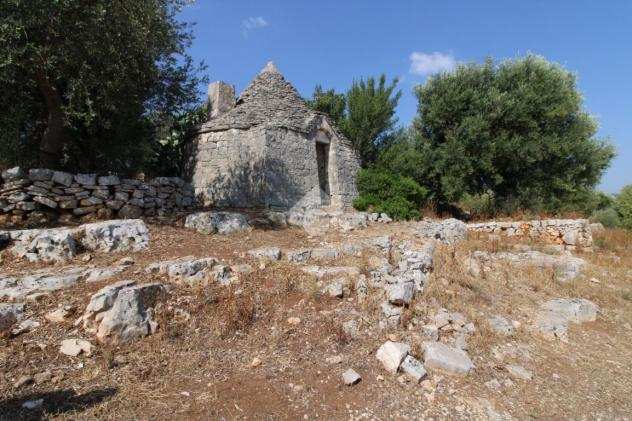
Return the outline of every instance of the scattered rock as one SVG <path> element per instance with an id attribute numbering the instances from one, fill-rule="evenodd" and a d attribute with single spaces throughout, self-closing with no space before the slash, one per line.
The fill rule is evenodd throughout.
<path id="1" fill-rule="evenodd" d="M 209 280 L 225 281 L 224 277 L 229 276 L 226 272 L 230 270 L 226 267 L 219 264 L 218 260 L 212 257 L 202 258 L 195 258 L 192 256 L 188 256 L 177 259 L 166 261 L 160 261 L 152 263 L 145 268 L 146 273 L 157 273 L 165 275 L 172 281 L 184 283 L 193 286 L 208 284 Z"/>
<path id="2" fill-rule="evenodd" d="M 382 345 L 376 352 L 376 357 L 382 364 L 387 371 L 393 373 L 397 372 L 401 364 L 410 351 L 410 347 L 408 344 L 399 342 L 393 342 L 389 340 Z"/>
<path id="3" fill-rule="evenodd" d="M 569 323 L 581 323 L 595 321 L 599 310 L 599 306 L 588 300 L 579 298 L 569 299 L 558 298 L 548 301 L 543 304 L 537 313 L 532 327 L 543 336 L 548 339 L 559 339 L 565 342 L 569 339 L 567 333 Z"/>
<path id="4" fill-rule="evenodd" d="M 146 336 L 155 332 L 157 325 L 152 316 L 155 305 L 166 297 L 166 287 L 159 283 L 136 285 L 134 281 L 122 281 L 106 287 L 102 289 L 93 295 L 81 319 L 84 327 L 88 332 L 95 333 L 98 341 L 103 342 L 109 341 L 115 343 L 126 342 Z"/>
<path id="5" fill-rule="evenodd" d="M 256 357 L 251 361 L 250 366 L 253 368 L 259 367 L 262 364 L 262 360 L 260 358 Z"/>
<path id="6" fill-rule="evenodd" d="M 342 375 L 343 381 L 345 385 L 353 385 L 361 381 L 361 377 L 357 372 L 350 368 L 349 369 L 345 371 Z"/>
<path id="7" fill-rule="evenodd" d="M 274 261 L 280 260 L 281 256 L 281 250 L 277 247 L 260 247 L 262 248 L 254 249 L 247 252 L 252 257 L 257 259 L 261 259 L 265 260 Z"/>
<path id="8" fill-rule="evenodd" d="M 34 381 L 33 377 L 28 375 L 24 375 L 20 377 L 14 382 L 13 387 L 16 389 L 32 384 Z"/>
<path id="9" fill-rule="evenodd" d="M 424 359 L 425 366 L 429 368 L 442 370 L 452 374 L 466 374 L 474 368 L 474 366 L 471 360 L 465 351 L 450 347 L 440 342 L 427 342 L 423 345 L 425 346 Z"/>
<path id="10" fill-rule="evenodd" d="M 343 298 L 344 294 L 344 285 L 342 281 L 340 280 L 336 280 L 328 285 L 325 289 L 326 293 L 330 295 L 329 296 L 337 298 Z"/>
<path id="11" fill-rule="evenodd" d="M 100 282 L 109 279 L 117 275 L 125 270 L 127 268 L 124 266 L 115 266 L 111 267 L 93 268 L 87 270 L 84 272 L 85 280 L 87 283 Z"/>
<path id="12" fill-rule="evenodd" d="M 463 222 L 453 218 L 440 221 L 435 221 L 425 220 L 418 223 L 416 232 L 419 237 L 437 240 L 448 244 L 452 244 L 466 238 L 467 234 L 467 225 Z"/>
<path id="13" fill-rule="evenodd" d="M 305 262 L 309 260 L 311 256 L 311 249 L 297 249 L 295 250 L 289 250 L 285 252 L 286 258 L 289 261 L 295 263 L 301 263 Z"/>
<path id="14" fill-rule="evenodd" d="M 435 325 L 430 324 L 422 326 L 422 334 L 427 340 L 432 341 L 438 341 L 439 339 L 439 328 Z"/>
<path id="15" fill-rule="evenodd" d="M 585 260 L 568 254 L 555 255 L 551 255 L 535 251 L 529 251 L 521 253 L 503 252 L 491 253 L 480 251 L 475 251 L 466 262 L 469 272 L 475 276 L 479 276 L 483 270 L 489 270 L 493 269 L 495 263 L 502 262 L 507 262 L 518 267 L 526 267 L 530 266 L 545 269 L 553 269 L 559 282 L 567 282 L 572 280 L 581 274 L 586 265 Z"/>
<path id="16" fill-rule="evenodd" d="M 291 317 L 287 319 L 287 322 L 291 325 L 297 325 L 301 323 L 301 319 L 297 317 Z"/>
<path id="17" fill-rule="evenodd" d="M 405 305 L 405 306 L 409 305 L 412 301 L 414 294 L 415 290 L 415 286 L 413 282 L 402 282 L 390 285 L 389 284 L 387 291 L 388 300 L 392 304 L 400 306 Z"/>
<path id="18" fill-rule="evenodd" d="M 43 405 L 44 399 L 41 398 L 39 399 L 25 401 L 21 406 L 25 409 L 31 410 L 35 410 L 41 408 Z"/>
<path id="19" fill-rule="evenodd" d="M 75 309 L 73 306 L 66 305 L 46 314 L 45 319 L 51 322 L 56 323 L 63 323 L 74 313 Z"/>
<path id="20" fill-rule="evenodd" d="M 46 370 L 46 371 L 41 372 L 34 375 L 33 378 L 36 384 L 42 384 L 47 382 L 51 380 L 53 376 L 50 370 Z"/>
<path id="21" fill-rule="evenodd" d="M 516 379 L 528 381 L 532 380 L 533 376 L 532 372 L 519 365 L 506 365 L 505 368 L 513 379 Z"/>
<path id="22" fill-rule="evenodd" d="M 343 358 L 341 355 L 337 355 L 335 356 L 326 358 L 326 362 L 333 365 L 342 363 L 343 362 Z"/>
<path id="23" fill-rule="evenodd" d="M 491 330 L 497 334 L 502 335 L 508 336 L 514 334 L 515 330 L 513 324 L 503 317 L 499 315 L 494 315 L 488 319 L 489 326 Z"/>
<path id="24" fill-rule="evenodd" d="M 422 363 L 413 357 L 408 354 L 403 361 L 400 366 L 401 370 L 418 383 L 427 375 L 425 368 Z"/>
<path id="25" fill-rule="evenodd" d="M 88 341 L 81 339 L 67 339 L 62 341 L 61 345 L 59 350 L 62 354 L 75 357 L 83 353 L 87 356 L 91 356 L 93 346 Z"/>
<path id="26" fill-rule="evenodd" d="M 130 251 L 134 252 L 142 250 L 149 246 L 149 232 L 144 222 L 138 219 L 131 219 L 127 220 L 113 220 L 84 225 L 79 228 L 83 235 L 81 241 L 82 246 L 86 249 L 92 251 L 96 251 L 104 253 Z"/>
<path id="27" fill-rule="evenodd" d="M 203 234 L 229 234 L 250 229 L 247 219 L 243 214 L 230 212 L 201 212 L 188 215 L 185 222 L 185 227 L 193 229 Z"/>

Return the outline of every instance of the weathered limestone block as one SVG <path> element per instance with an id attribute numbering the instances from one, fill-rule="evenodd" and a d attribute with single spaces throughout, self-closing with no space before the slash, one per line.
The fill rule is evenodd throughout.
<path id="1" fill-rule="evenodd" d="M 520 253 L 504 252 L 492 253 L 480 251 L 475 251 L 466 262 L 468 269 L 472 275 L 477 276 L 485 269 L 490 270 L 496 265 L 501 262 L 505 262 L 520 267 L 526 267 L 531 266 L 546 269 L 553 269 L 559 281 L 564 282 L 571 281 L 581 274 L 586 266 L 586 260 L 566 254 L 556 255 L 551 255 L 535 251 L 529 251 Z"/>
<path id="2" fill-rule="evenodd" d="M 596 304 L 588 300 L 579 298 L 567 299 L 560 298 L 547 301 L 542 304 L 536 315 L 532 326 L 534 330 L 547 339 L 558 339 L 565 342 L 568 342 L 568 326 L 571 322 L 576 324 L 595 321 L 600 308 Z"/>
<path id="3" fill-rule="evenodd" d="M 113 220 L 84 225 L 79 228 L 83 235 L 80 241 L 85 249 L 94 251 L 105 252 L 139 251 L 148 247 L 149 243 L 149 232 L 145 223 L 141 220 Z"/>
<path id="4" fill-rule="evenodd" d="M 423 238 L 438 240 L 445 243 L 450 244 L 460 241 L 466 238 L 467 232 L 467 225 L 461 221 L 451 218 L 441 221 L 433 221 L 425 220 L 418 223 L 417 228 L 417 235 Z"/>
<path id="5" fill-rule="evenodd" d="M 21 258 L 25 258 L 32 262 L 40 261 L 51 262 L 56 262 L 70 259 L 76 255 L 76 243 L 73 236 L 74 232 L 70 229 L 48 229 L 44 230 L 22 230 L 5 232 L 4 236 L 9 238 L 12 245 L 9 249 L 12 253 Z"/>
<path id="6" fill-rule="evenodd" d="M 218 271 L 213 270 L 219 266 L 219 261 L 212 257 L 198 259 L 191 256 L 168 261 L 155 262 L 147 266 L 145 271 L 149 273 L 157 273 L 166 275 L 171 280 L 177 282 L 181 282 L 192 286 L 208 284 L 209 280 L 218 280 L 224 276 L 224 269 L 220 267 Z"/>
<path id="7" fill-rule="evenodd" d="M 250 228 L 246 217 L 242 214 L 230 212 L 202 212 L 188 215 L 185 222 L 185 227 L 194 229 L 199 232 L 205 234 L 228 234 L 246 230 Z"/>
<path id="8" fill-rule="evenodd" d="M 128 342 L 154 333 L 158 327 L 157 322 L 153 320 L 154 307 L 167 296 L 167 291 L 164 285 L 156 283 L 136 285 L 134 281 L 123 281 L 102 289 L 93 296 L 82 318 L 84 328 L 88 331 L 95 333 L 98 341 L 103 342 L 110 342 L 115 343 Z"/>

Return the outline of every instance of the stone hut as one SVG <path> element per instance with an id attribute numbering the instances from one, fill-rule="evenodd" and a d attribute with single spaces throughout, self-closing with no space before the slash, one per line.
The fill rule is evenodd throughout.
<path id="1" fill-rule="evenodd" d="M 222 82 L 209 84 L 209 98 L 211 105 L 209 120 L 201 126 L 187 153 L 186 171 L 196 195 L 205 206 L 229 207 L 259 207 L 281 210 L 298 210 L 322 207 L 340 209 L 349 208 L 357 195 L 356 174 L 361 164 L 348 139 L 338 132 L 326 115 L 310 109 L 292 85 L 287 82 L 272 63 L 268 64 L 236 100 L 233 87 Z"/>

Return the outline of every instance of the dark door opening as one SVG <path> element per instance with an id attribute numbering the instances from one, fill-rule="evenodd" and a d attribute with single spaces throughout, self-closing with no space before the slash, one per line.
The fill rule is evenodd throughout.
<path id="1" fill-rule="evenodd" d="M 329 148 L 329 144 L 321 143 L 316 141 L 316 154 L 318 170 L 318 175 L 321 199 L 322 205 L 330 205 L 330 191 L 328 171 Z"/>

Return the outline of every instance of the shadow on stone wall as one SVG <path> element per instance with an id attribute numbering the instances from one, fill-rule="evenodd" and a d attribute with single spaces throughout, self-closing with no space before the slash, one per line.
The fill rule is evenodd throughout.
<path id="1" fill-rule="evenodd" d="M 286 164 L 281 160 L 273 158 L 267 158 L 234 167 L 227 173 L 217 178 L 207 189 L 207 194 L 214 199 L 215 206 L 222 207 L 268 207 L 274 209 L 289 209 L 298 204 L 307 192 L 303 191 L 299 183 L 290 177 Z"/>

